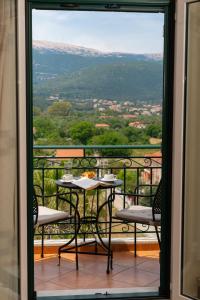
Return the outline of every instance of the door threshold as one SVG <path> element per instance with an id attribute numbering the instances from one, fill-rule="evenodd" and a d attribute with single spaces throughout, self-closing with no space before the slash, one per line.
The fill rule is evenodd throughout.
<path id="1" fill-rule="evenodd" d="M 81 299 L 81 298 L 85 299 L 90 298 L 90 299 L 95 298 L 93 299 L 102 298 L 118 298 L 119 296 L 128 297 L 138 296 L 142 297 L 143 295 L 146 296 L 157 296 L 159 295 L 158 291 L 158 287 L 135 287 L 133 288 L 117 288 L 95 289 L 83 289 L 61 290 L 39 291 L 37 291 L 37 299 L 40 300 L 47 299 L 51 300 L 51 297 L 56 297 L 56 299 Z"/>

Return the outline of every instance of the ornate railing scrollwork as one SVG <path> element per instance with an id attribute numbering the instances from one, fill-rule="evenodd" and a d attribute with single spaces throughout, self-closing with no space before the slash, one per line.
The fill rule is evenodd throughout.
<path id="1" fill-rule="evenodd" d="M 101 156 L 97 150 L 93 151 L 93 154 L 85 155 L 85 151 L 83 157 L 65 157 L 59 158 L 52 154 L 50 156 L 48 151 L 45 157 L 45 150 L 40 149 L 33 159 L 34 173 L 34 184 L 38 184 L 42 187 L 46 194 L 58 191 L 54 180 L 61 178 L 65 172 L 71 172 L 76 176 L 81 176 L 86 170 L 94 171 L 97 177 L 101 177 L 108 172 L 112 172 L 120 178 L 123 182 L 121 189 L 124 191 L 133 192 L 136 185 L 147 183 L 154 183 L 159 182 L 161 176 L 162 162 L 161 156 L 154 156 L 150 154 L 134 156 L 128 155 L 123 157 L 119 156 Z M 78 192 L 82 207 L 81 215 L 86 216 L 88 212 L 88 205 L 94 202 L 94 214 L 97 213 L 98 208 L 102 205 L 103 201 L 109 194 L 109 189 L 105 193 L 99 191 L 92 196 L 82 191 Z M 87 236 L 98 233 L 103 236 L 106 236 L 108 228 L 108 211 L 104 208 L 103 213 L 103 217 L 99 218 L 99 223 L 97 228 L 92 222 L 82 222 L 80 230 L 79 229 L 80 235 L 85 235 Z M 53 224 L 45 227 L 45 234 L 52 236 L 55 235 L 68 237 L 74 232 L 75 224 L 73 217 L 69 222 L 64 222 L 60 224 Z M 112 234 L 126 233 L 131 235 L 134 231 L 134 224 L 128 223 L 113 222 L 112 227 Z M 122 201 L 121 207 L 126 207 L 134 204 L 133 199 L 126 197 L 120 200 Z M 142 234 L 152 230 L 149 226 L 140 226 L 135 229 Z M 49 207 L 59 204 L 59 199 L 53 202 L 49 201 L 48 203 Z M 113 210 L 117 209 L 119 205 L 116 201 L 113 204 Z M 69 169 L 64 165 L 71 161 L 71 166 Z M 36 234 L 42 234 L 41 229 L 36 231 Z M 93 196 L 93 200 L 89 198 Z M 72 201 L 68 198 L 68 202 Z"/>

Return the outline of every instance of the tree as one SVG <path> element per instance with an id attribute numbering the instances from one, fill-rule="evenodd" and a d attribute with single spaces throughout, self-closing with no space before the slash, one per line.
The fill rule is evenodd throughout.
<path id="1" fill-rule="evenodd" d="M 131 144 L 142 144 L 140 145 L 148 144 L 149 142 L 149 138 L 146 134 L 145 130 L 144 129 L 140 129 L 132 127 L 127 127 L 123 129 L 123 133 L 128 139 Z"/>
<path id="2" fill-rule="evenodd" d="M 122 119 L 118 117 L 119 118 L 114 118 L 110 120 L 111 126 L 112 129 L 119 130 L 123 128 L 125 124 L 124 120 L 122 120 Z"/>
<path id="3" fill-rule="evenodd" d="M 161 138 L 162 134 L 161 124 L 159 124 L 153 123 L 155 124 L 151 124 L 146 128 L 146 132 L 148 136 L 156 138 Z"/>
<path id="4" fill-rule="evenodd" d="M 51 115 L 61 116 L 65 117 L 63 116 L 67 116 L 69 115 L 70 107 L 71 109 L 71 104 L 69 102 L 65 101 L 58 101 L 60 102 L 55 102 L 50 106 L 48 108 L 47 112 Z"/>
<path id="5" fill-rule="evenodd" d="M 37 106 L 33 106 L 33 116 L 37 116 L 41 115 L 41 108 Z"/>
<path id="6" fill-rule="evenodd" d="M 137 185 L 137 173 L 136 169 L 134 170 L 126 170 L 125 173 L 126 179 L 125 183 L 126 181 L 126 185 L 124 188 L 124 170 L 120 170 L 117 176 L 117 177 L 123 181 L 123 185 L 122 187 L 123 191 L 125 191 L 129 193 L 133 193 L 135 189 L 135 188 Z"/>
<path id="7" fill-rule="evenodd" d="M 56 130 L 56 126 L 51 118 L 43 116 L 39 116 L 34 118 L 35 136 L 36 140 L 38 138 L 47 138 L 51 132 Z"/>
<path id="8" fill-rule="evenodd" d="M 128 138 L 123 135 L 122 134 L 115 131 L 108 131 L 110 132 L 106 132 L 98 136 L 93 137 L 91 140 L 91 144 L 94 145 L 127 145 L 128 143 Z M 101 149 L 100 151 L 101 155 L 106 156 L 127 156 L 131 154 L 131 150 L 129 149 L 122 149 L 118 148 L 120 149 Z"/>
<path id="9" fill-rule="evenodd" d="M 75 141 L 82 144 L 87 144 L 88 140 L 92 138 L 95 133 L 95 128 L 92 122 L 82 121 L 71 127 L 72 128 L 68 131 L 70 132 L 70 137 Z"/>

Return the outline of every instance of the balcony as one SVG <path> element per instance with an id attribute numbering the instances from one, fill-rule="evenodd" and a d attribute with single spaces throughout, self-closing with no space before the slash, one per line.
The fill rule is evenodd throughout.
<path id="1" fill-rule="evenodd" d="M 112 225 L 113 270 L 106 275 L 107 256 L 79 254 L 79 270 L 76 272 L 75 255 L 71 253 L 62 253 L 61 266 L 58 266 L 57 250 L 59 246 L 65 243 L 73 234 L 73 227 L 68 224 L 47 226 L 45 233 L 44 250 L 44 258 L 40 258 L 41 242 L 41 232 L 37 231 L 35 235 L 34 247 L 35 261 L 35 289 L 42 294 L 53 290 L 62 294 L 66 289 L 68 294 L 98 293 L 131 292 L 141 290 L 154 292 L 158 291 L 160 271 L 159 258 L 159 249 L 154 228 L 137 224 L 137 257 L 134 253 L 134 228 L 131 224 L 121 223 L 115 220 Z M 45 195 L 61 192 L 55 182 L 66 173 L 71 173 L 75 176 L 80 176 L 86 172 L 94 172 L 96 177 L 102 177 L 109 172 L 114 174 L 122 181 L 122 185 L 116 189 L 133 194 L 136 185 L 157 184 L 161 179 L 162 160 L 159 146 L 92 146 L 74 146 L 68 147 L 34 146 L 34 183 L 43 187 L 42 204 L 51 208 L 59 206 L 59 198 L 45 200 Z M 100 206 L 103 200 L 108 197 L 110 190 L 96 191 L 78 191 L 81 214 L 85 217 L 91 209 L 91 202 L 93 211 Z M 113 211 L 133 204 L 135 199 L 128 197 L 119 197 L 114 200 Z M 95 229 L 88 226 L 81 231 L 78 237 L 78 243 L 84 241 L 90 241 L 96 233 Z M 99 223 L 103 239 L 107 240 L 108 228 L 107 212 L 105 208 Z M 151 205 L 151 198 L 147 198 L 142 205 Z M 90 251 L 91 246 L 86 246 L 83 251 Z"/>

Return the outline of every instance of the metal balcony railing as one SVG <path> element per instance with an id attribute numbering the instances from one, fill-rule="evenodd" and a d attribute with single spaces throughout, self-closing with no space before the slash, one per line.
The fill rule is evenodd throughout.
<path id="1" fill-rule="evenodd" d="M 120 188 L 123 192 L 133 193 L 137 185 L 143 185 L 142 193 L 146 192 L 145 184 L 154 185 L 160 181 L 162 169 L 162 158 L 159 152 L 161 147 L 149 145 L 135 146 L 126 145 L 124 146 L 117 145 L 113 146 L 76 146 L 34 146 L 33 152 L 34 180 L 34 184 L 41 185 L 43 192 L 41 205 L 58 208 L 60 204 L 58 198 L 45 200 L 45 195 L 47 195 L 60 192 L 59 191 L 55 181 L 60 178 L 66 173 L 72 173 L 75 177 L 79 177 L 85 172 L 93 172 L 97 178 L 102 177 L 109 172 L 113 173 L 123 182 Z M 94 191 L 79 191 L 80 212 L 83 217 L 96 213 L 98 208 L 109 194 L 109 190 L 96 190 Z M 47 226 L 46 233 L 49 238 L 66 238 L 73 233 L 73 225 L 68 222 L 61 225 L 56 225 Z M 112 234 L 119 236 L 122 232 L 128 234 L 133 232 L 133 228 L 128 224 L 121 224 L 115 220 L 112 227 Z M 127 207 L 135 201 L 139 202 L 143 200 L 125 196 L 122 198 L 116 199 L 114 203 L 113 210 Z M 106 237 L 107 231 L 107 213 L 105 208 L 99 221 L 99 225 L 101 228 L 102 235 Z M 85 238 L 95 234 L 95 229 L 92 225 L 85 224 L 79 236 Z M 150 227 L 138 228 L 138 233 L 145 232 L 154 232 Z M 146 202 L 141 204 L 151 206 L 151 198 L 145 198 Z M 153 187 L 149 186 L 148 194 L 152 194 Z M 131 154 L 136 150 L 143 154 L 137 155 Z M 62 209 L 71 209 L 70 207 L 66 208 L 64 203 Z M 38 231 L 35 235 L 40 234 Z"/>

